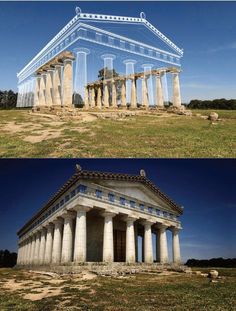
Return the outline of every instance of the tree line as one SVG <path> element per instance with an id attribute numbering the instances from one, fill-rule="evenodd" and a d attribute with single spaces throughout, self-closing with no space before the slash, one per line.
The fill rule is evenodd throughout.
<path id="1" fill-rule="evenodd" d="M 12 253 L 8 250 L 0 250 L 0 268 L 7 267 L 14 267 L 16 265 L 17 257 L 17 253 L 13 252 Z"/>
<path id="2" fill-rule="evenodd" d="M 186 265 L 190 267 L 219 267 L 232 268 L 236 268 L 236 258 L 226 258 L 228 259 L 223 258 L 219 257 L 221 258 L 216 258 L 200 260 L 198 259 L 191 259 L 187 260 Z"/>
<path id="3" fill-rule="evenodd" d="M 190 101 L 190 102 L 187 106 L 187 108 L 192 109 L 219 109 L 232 110 L 236 110 L 236 99 L 232 99 L 228 100 L 223 98 L 222 99 L 206 100 L 201 100 L 195 99 Z"/>

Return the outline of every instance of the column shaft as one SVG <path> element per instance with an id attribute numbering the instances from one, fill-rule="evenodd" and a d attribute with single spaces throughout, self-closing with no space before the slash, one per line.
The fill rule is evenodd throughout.
<path id="1" fill-rule="evenodd" d="M 179 74 L 177 73 L 173 73 L 173 106 L 176 107 L 181 107 L 181 98 L 180 91 Z"/>
<path id="2" fill-rule="evenodd" d="M 73 94 L 72 85 L 73 74 L 72 71 L 72 60 L 70 59 L 65 59 L 64 62 L 63 81 L 63 106 L 71 107 L 72 105 L 72 92 Z"/>
<path id="3" fill-rule="evenodd" d="M 102 100 L 101 95 L 102 97 L 101 92 L 101 87 L 99 84 L 97 91 L 97 99 L 96 104 L 97 108 L 101 109 L 102 107 Z"/>
<path id="4" fill-rule="evenodd" d="M 86 213 L 89 209 L 81 207 L 78 207 L 77 210 L 76 222 L 75 233 L 74 253 L 74 261 L 77 262 L 84 262 L 86 261 L 87 249 L 87 237 L 86 218 Z"/>
<path id="5" fill-rule="evenodd" d="M 34 264 L 38 264 L 39 262 L 39 253 L 40 243 L 40 239 L 41 235 L 40 232 L 37 232 L 36 235 L 35 247 L 34 252 Z"/>
<path id="6" fill-rule="evenodd" d="M 46 230 L 44 229 L 42 229 L 41 234 L 40 248 L 39 251 L 39 263 L 42 264 L 44 263 L 45 250 L 46 238 Z"/>
<path id="7" fill-rule="evenodd" d="M 54 233 L 53 243 L 52 254 L 52 263 L 60 263 L 61 259 L 61 254 L 62 236 L 62 229 L 63 221 L 61 220 L 58 220 L 54 221 L 55 226 Z"/>
<path id="8" fill-rule="evenodd" d="M 72 261 L 73 243 L 73 219 L 71 215 L 65 215 L 64 218 L 64 227 L 63 234 L 62 247 L 61 262 L 63 263 L 67 263 Z"/>
<path id="9" fill-rule="evenodd" d="M 173 262 L 179 264 L 181 261 L 180 251 L 179 236 L 179 232 L 178 234 L 179 230 L 177 229 L 172 229 L 172 241 L 173 257 Z"/>
<path id="10" fill-rule="evenodd" d="M 115 108 L 117 107 L 117 97 L 116 84 L 114 80 L 112 83 L 112 107 Z"/>
<path id="11" fill-rule="evenodd" d="M 166 227 L 160 227 L 160 262 L 163 263 L 168 263 L 168 253 L 167 242 L 166 231 Z"/>
<path id="12" fill-rule="evenodd" d="M 134 224 L 134 219 L 127 219 L 126 224 L 127 224 L 126 231 L 126 262 L 129 263 L 133 263 L 136 261 L 135 250 L 135 241 Z"/>
<path id="13" fill-rule="evenodd" d="M 146 222 L 145 224 L 144 222 L 144 257 L 145 263 L 153 263 L 153 256 L 152 239 L 152 235 L 151 224 Z"/>
<path id="14" fill-rule="evenodd" d="M 108 85 L 105 81 L 104 83 L 104 96 L 103 94 L 104 100 L 104 106 L 105 108 L 109 108 L 109 94 Z"/>
<path id="15" fill-rule="evenodd" d="M 122 108 L 126 108 L 127 107 L 126 96 L 126 84 L 125 80 L 122 80 L 121 83 L 122 83 L 121 86 L 121 106 Z"/>
<path id="16" fill-rule="evenodd" d="M 62 105 L 61 96 L 61 66 L 59 65 L 55 65 L 55 68 L 53 72 L 53 100 L 52 104 L 55 106 L 60 106 Z"/>
<path id="17" fill-rule="evenodd" d="M 134 78 L 132 79 L 131 92 L 131 108 L 135 108 L 133 109 L 137 108 L 137 101 L 136 86 L 136 78 Z"/>
<path id="18" fill-rule="evenodd" d="M 51 263 L 52 257 L 52 253 L 53 237 L 53 225 L 48 225 L 47 230 L 46 242 L 45 249 L 44 263 L 47 264 Z"/>
<path id="19" fill-rule="evenodd" d="M 161 73 L 160 75 L 156 75 L 156 93 L 157 103 L 157 107 L 163 108 L 164 106 L 163 87 L 162 89 Z"/>
<path id="20" fill-rule="evenodd" d="M 113 235 L 113 220 L 114 214 L 109 213 L 105 213 L 103 214 L 104 218 L 104 227 L 103 246 L 103 261 L 106 262 L 113 262 L 114 260 L 114 254 Z"/>

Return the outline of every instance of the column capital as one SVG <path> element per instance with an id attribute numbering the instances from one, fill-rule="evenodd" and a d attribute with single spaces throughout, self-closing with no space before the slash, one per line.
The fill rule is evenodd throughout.
<path id="1" fill-rule="evenodd" d="M 105 53 L 107 54 L 102 54 L 101 57 L 103 60 L 106 59 L 112 59 L 112 60 L 116 59 L 116 55 L 112 54 Z"/>
<path id="2" fill-rule="evenodd" d="M 105 211 L 101 213 L 101 216 L 106 217 L 111 217 L 111 218 L 115 217 L 118 213 L 116 213 L 112 211 L 113 212 L 109 211 Z"/>
<path id="3" fill-rule="evenodd" d="M 93 208 L 91 206 L 87 206 L 77 205 L 72 208 L 72 209 L 76 211 L 76 212 L 81 211 L 87 212 L 91 210 Z"/>
<path id="4" fill-rule="evenodd" d="M 161 223 L 157 223 L 156 225 L 158 229 L 165 231 L 169 226 Z"/>
<path id="5" fill-rule="evenodd" d="M 127 215 L 127 216 L 122 217 L 122 220 L 128 223 L 129 222 L 134 222 L 140 218 L 138 217 L 136 217 L 131 215 Z"/>
<path id="6" fill-rule="evenodd" d="M 45 225 L 45 228 L 47 229 L 51 229 L 55 226 L 54 225 L 53 223 L 49 223 Z"/>
<path id="7" fill-rule="evenodd" d="M 123 61 L 123 64 L 127 65 L 128 64 L 135 64 L 138 62 L 136 60 L 132 59 L 127 59 Z"/>
<path id="8" fill-rule="evenodd" d="M 76 217 L 75 213 L 71 211 L 64 211 L 66 212 L 62 214 L 61 217 L 66 220 L 67 219 L 72 219 Z"/>
<path id="9" fill-rule="evenodd" d="M 87 55 L 90 54 L 90 49 L 86 48 L 79 47 L 72 50 L 76 53 L 83 53 Z"/>
<path id="10" fill-rule="evenodd" d="M 143 226 L 151 226 L 155 224 L 153 221 L 147 220 L 142 220 L 141 223 Z"/>
<path id="11" fill-rule="evenodd" d="M 179 233 L 181 229 L 182 228 L 176 227 L 172 226 L 174 227 L 170 227 L 170 231 L 175 234 Z"/>
<path id="12" fill-rule="evenodd" d="M 52 221 L 52 223 L 56 225 L 60 225 L 61 223 L 61 226 L 64 222 L 62 218 L 58 218 Z"/>

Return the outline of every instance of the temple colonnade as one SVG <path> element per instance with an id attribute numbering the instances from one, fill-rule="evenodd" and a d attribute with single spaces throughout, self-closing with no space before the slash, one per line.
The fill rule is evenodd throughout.
<path id="1" fill-rule="evenodd" d="M 52 222 L 40 227 L 36 232 L 29 234 L 29 236 L 19 243 L 19 249 L 17 263 L 19 265 L 36 265 L 59 264 L 64 264 L 72 262 L 87 262 L 87 214 L 91 209 L 83 206 L 77 206 L 74 211 L 68 211 Z M 167 240 L 166 229 L 172 230 L 172 241 L 173 263 L 180 263 L 179 229 L 176 227 L 168 227 L 163 224 L 159 224 L 148 221 L 140 221 L 136 218 L 128 216 L 124 216 L 122 220 L 126 223 L 126 244 L 125 261 L 128 263 L 135 263 L 137 260 L 137 239 L 138 241 L 137 225 L 142 226 L 143 230 L 143 261 L 146 263 L 151 263 L 154 261 L 152 233 L 156 234 L 156 261 L 164 264 L 169 262 L 168 255 Z M 103 235 L 103 241 L 102 260 L 105 262 L 114 262 L 113 223 L 113 219 L 117 214 L 106 211 L 99 214 L 104 218 Z M 75 228 L 72 226 L 75 222 Z"/>

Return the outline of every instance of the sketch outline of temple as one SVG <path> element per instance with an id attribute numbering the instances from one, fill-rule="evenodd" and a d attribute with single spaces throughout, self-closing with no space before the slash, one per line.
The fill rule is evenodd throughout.
<path id="1" fill-rule="evenodd" d="M 184 51 L 178 47 L 146 19 L 145 13 L 141 12 L 139 17 L 130 17 L 98 14 L 84 13 L 77 7 L 75 16 L 39 53 L 17 74 L 18 82 L 18 94 L 17 107 L 31 107 L 38 108 L 46 106 L 52 109 L 57 107 L 73 107 L 73 94 L 80 94 L 85 109 L 101 108 L 133 108 L 154 106 L 160 108 L 164 107 L 165 102 L 172 100 L 173 106 L 177 108 L 181 108 L 181 100 L 179 76 L 181 69 L 181 60 Z M 118 66 L 122 72 L 118 77 L 110 77 L 99 82 L 94 72 L 89 78 L 93 58 L 95 63 L 107 70 L 112 70 Z M 124 27 L 131 32 L 133 25 L 138 29 L 142 27 L 142 32 L 146 31 L 149 33 L 139 41 L 133 34 L 129 37 L 119 33 L 120 29 Z M 167 80 L 169 73 L 172 78 L 172 99 L 169 98 Z M 147 36 L 152 36 L 152 44 L 145 42 Z M 121 90 L 118 98 L 117 85 L 118 81 L 121 85 Z M 157 47 L 161 43 L 165 48 Z M 113 30 L 114 25 L 118 27 Z"/>

